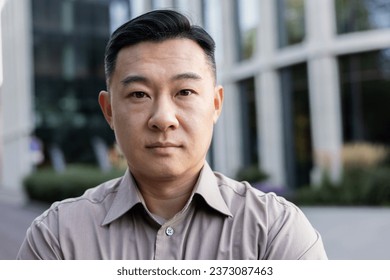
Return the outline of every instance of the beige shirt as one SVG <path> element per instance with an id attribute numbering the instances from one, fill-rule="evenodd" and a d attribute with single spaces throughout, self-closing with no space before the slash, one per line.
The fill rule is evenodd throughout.
<path id="1" fill-rule="evenodd" d="M 245 260 L 264 259 L 327 259 L 320 236 L 310 224 L 304 215 L 295 205 L 272 193 L 266 194 L 255 189 L 248 184 L 235 181 L 212 171 L 206 162 L 200 175 L 192 196 L 183 210 L 167 221 L 162 221 L 148 211 L 129 171 L 121 178 L 106 182 L 96 188 L 90 189 L 82 196 L 55 203 L 39 217 L 34 220 L 19 251 L 18 259 L 193 259 L 241 259 Z"/>

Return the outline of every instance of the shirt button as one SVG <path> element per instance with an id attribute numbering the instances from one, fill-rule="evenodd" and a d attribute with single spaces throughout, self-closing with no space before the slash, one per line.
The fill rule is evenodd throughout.
<path id="1" fill-rule="evenodd" d="M 174 229 L 171 227 L 167 227 L 165 231 L 166 235 L 168 236 L 172 236 L 174 233 Z"/>

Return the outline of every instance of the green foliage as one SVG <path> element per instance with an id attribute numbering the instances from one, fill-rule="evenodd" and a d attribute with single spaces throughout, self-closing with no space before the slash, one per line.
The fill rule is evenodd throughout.
<path id="1" fill-rule="evenodd" d="M 386 166 L 380 166 L 382 167 L 370 168 L 352 168 L 346 169 L 339 183 L 333 183 L 325 176 L 322 182 L 319 186 L 310 186 L 297 190 L 295 195 L 294 202 L 298 204 L 311 205 L 390 205 L 390 167 Z"/>
<path id="2" fill-rule="evenodd" d="M 249 166 L 251 167 L 246 167 L 239 170 L 236 176 L 236 179 L 239 181 L 246 181 L 253 184 L 254 183 L 265 181 L 269 177 L 268 174 L 267 174 L 256 166 Z"/>
<path id="3" fill-rule="evenodd" d="M 64 173 L 57 173 L 51 168 L 43 168 L 31 174 L 24 179 L 24 187 L 29 199 L 51 203 L 55 201 L 62 200 L 66 198 L 79 196 L 85 192 L 89 188 L 94 187 L 105 181 L 122 176 L 124 174 L 124 170 L 114 169 L 108 172 L 102 172 L 98 167 L 85 165 L 70 165 Z"/>
<path id="4" fill-rule="evenodd" d="M 252 28 L 244 32 L 242 40 L 243 40 L 242 45 L 243 43 L 242 50 L 242 54 L 241 54 L 243 59 L 248 59 L 252 57 L 255 51 L 256 41 L 256 28 Z"/>

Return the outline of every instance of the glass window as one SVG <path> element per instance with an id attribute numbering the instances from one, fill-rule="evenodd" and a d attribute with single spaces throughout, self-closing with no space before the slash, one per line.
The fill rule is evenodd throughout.
<path id="1" fill-rule="evenodd" d="M 140 15 L 144 12 L 144 5 L 148 4 L 147 3 L 147 1 L 143 0 L 129 0 L 131 13 L 131 18 L 134 18 Z"/>
<path id="2" fill-rule="evenodd" d="M 251 166 L 257 166 L 258 164 L 257 124 L 256 108 L 255 93 L 255 83 L 254 78 L 250 78 L 239 82 L 241 107 L 243 136 L 243 148 L 244 166 L 248 167 Z"/>
<path id="3" fill-rule="evenodd" d="M 279 46 L 282 47 L 299 43 L 303 41 L 305 36 L 305 23 L 304 4 L 304 0 L 277 0 L 277 15 L 279 19 L 278 24 Z"/>
<path id="4" fill-rule="evenodd" d="M 306 185 L 310 182 L 310 173 L 313 166 L 312 157 L 312 150 L 311 127 L 309 99 L 307 68 L 306 64 L 300 64 L 285 68 L 280 71 L 281 84 L 283 101 L 283 115 L 286 162 L 286 166 L 288 181 L 289 185 L 294 188 Z"/>
<path id="5" fill-rule="evenodd" d="M 92 19 L 91 20 L 92 14 L 92 8 L 91 6 L 84 2 L 75 2 L 74 5 L 74 18 L 76 30 L 81 33 L 87 33 Z"/>
<path id="6" fill-rule="evenodd" d="M 113 141 L 112 136 L 101 114 L 99 106 L 96 100 L 96 93 L 105 88 L 104 65 L 104 50 L 109 34 L 109 3 L 101 1 L 71 1 L 34 0 L 32 3 L 34 11 L 33 16 L 34 67 L 35 108 L 37 117 L 35 134 L 49 146 L 55 143 L 61 147 L 66 155 L 68 162 L 85 161 L 91 162 L 95 159 L 93 152 L 90 147 L 91 137 L 97 136 L 108 141 Z M 77 141 L 71 141 L 75 139 L 74 135 L 78 135 Z M 50 22 L 57 22 L 57 24 L 50 24 Z"/>
<path id="7" fill-rule="evenodd" d="M 58 45 L 53 42 L 45 42 L 35 41 L 34 44 L 34 74 L 39 76 L 44 75 L 49 77 L 59 75 L 61 74 L 62 64 L 61 58 L 62 52 L 61 54 L 62 49 Z"/>
<path id="8" fill-rule="evenodd" d="M 348 0 L 336 0 L 335 5 L 336 3 L 337 30 L 338 34 L 369 30 L 373 29 L 390 28 L 390 1 L 386 0 L 356 0 L 352 1 Z"/>
<path id="9" fill-rule="evenodd" d="M 257 28 L 259 21 L 259 0 L 236 0 L 237 14 L 236 13 L 238 31 L 236 36 L 239 36 L 238 41 L 238 59 L 241 60 L 249 59 L 253 56 L 256 49 L 257 32 Z"/>
<path id="10" fill-rule="evenodd" d="M 74 1 L 74 16 L 76 31 L 81 34 L 89 33 L 90 34 L 95 34 L 101 36 L 108 36 L 110 31 L 110 27 L 108 23 L 110 22 L 110 17 L 109 10 L 106 4 L 97 2 L 83 1 Z"/>
<path id="11" fill-rule="evenodd" d="M 357 54 L 342 56 L 339 59 L 341 97 L 342 103 L 343 131 L 344 142 L 350 142 L 365 141 L 389 145 L 390 141 L 390 112 L 389 108 L 390 100 L 390 49 L 381 50 Z"/>
<path id="12" fill-rule="evenodd" d="M 74 29 L 74 22 L 73 13 L 74 11 L 73 6 L 73 2 L 71 1 L 64 1 L 66 2 L 62 2 L 62 28 L 64 32 L 69 33 L 73 31 Z"/>
<path id="13" fill-rule="evenodd" d="M 62 64 L 63 68 L 62 71 L 62 75 L 65 80 L 70 80 L 74 78 L 75 74 L 75 50 L 71 44 L 67 44 L 63 46 L 62 60 Z"/>
<path id="14" fill-rule="evenodd" d="M 223 36 L 222 17 L 220 5 L 221 5 L 221 0 L 208 0 L 203 2 L 204 16 L 203 15 L 204 21 L 204 26 L 207 31 L 213 38 L 216 44 L 216 51 L 215 55 L 216 57 L 216 61 L 218 62 L 222 61 L 223 55 Z"/>
<path id="15" fill-rule="evenodd" d="M 129 1 L 125 0 L 111 0 L 109 8 L 110 18 L 110 31 L 112 32 L 116 30 L 116 29 L 130 18 L 130 5 Z"/>
<path id="16" fill-rule="evenodd" d="M 62 4 L 61 1 L 41 0 L 34 0 L 32 3 L 33 24 L 34 28 L 39 28 L 46 31 L 56 30 L 60 27 L 62 23 L 61 8 Z"/>

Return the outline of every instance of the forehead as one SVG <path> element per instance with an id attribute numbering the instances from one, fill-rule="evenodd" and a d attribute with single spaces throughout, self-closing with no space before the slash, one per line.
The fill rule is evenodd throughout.
<path id="1" fill-rule="evenodd" d="M 205 72 L 201 75 L 212 75 L 211 68 L 206 55 L 202 48 L 195 42 L 189 39 L 183 38 L 176 38 L 174 39 L 170 39 L 159 42 L 143 42 L 122 48 L 118 53 L 114 75 L 124 72 L 139 71 L 145 71 L 150 72 L 156 70 L 156 67 L 160 67 L 167 71 L 182 71 L 190 69 Z"/>

